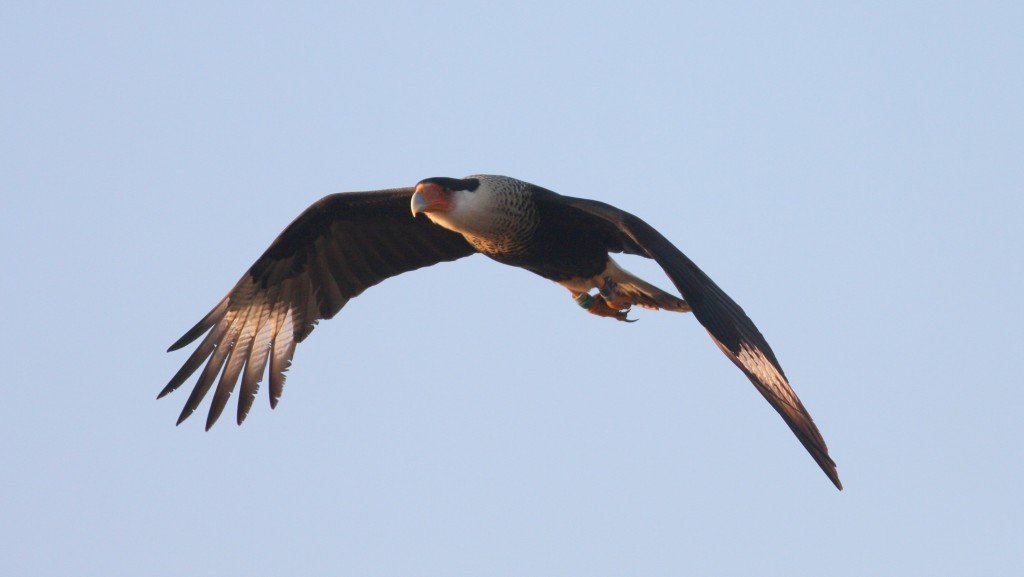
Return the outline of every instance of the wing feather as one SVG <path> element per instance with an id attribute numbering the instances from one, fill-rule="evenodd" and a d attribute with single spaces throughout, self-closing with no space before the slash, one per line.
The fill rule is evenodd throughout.
<path id="1" fill-rule="evenodd" d="M 234 389 L 248 355 L 256 331 L 256 327 L 263 308 L 262 304 L 256 304 L 244 310 L 244 318 L 241 322 L 237 338 L 231 345 L 229 354 L 213 397 L 205 428 L 209 430 L 221 415 Z"/>
<path id="2" fill-rule="evenodd" d="M 339 287 L 326 263 L 326 257 L 323 251 L 319 251 L 312 260 L 314 268 L 312 272 L 312 281 L 319 289 L 319 307 L 318 314 L 319 318 L 330 318 L 346 304 L 348 299 L 343 296 Z"/>
<path id="3" fill-rule="evenodd" d="M 177 341 L 168 348 L 168 352 L 177 350 L 192 342 L 219 322 L 228 309 L 230 302 L 230 294 L 221 300 L 209 313 L 188 331 Z"/>
<path id="4" fill-rule="evenodd" d="M 388 278 L 415 269 L 468 256 L 476 251 L 460 235 L 409 214 L 409 205 L 413 188 L 330 195 L 311 205 L 282 232 L 225 297 L 168 349 L 177 350 L 207 335 L 159 394 L 161 398 L 178 388 L 206 363 L 179 417 L 179 423 L 193 413 L 220 374 L 207 419 L 207 429 L 217 421 L 241 377 L 237 415 L 239 425 L 246 418 L 265 372 L 269 374 L 268 387 L 271 407 L 275 407 L 283 391 L 286 371 L 291 364 L 297 344 L 309 335 L 319 320 L 332 318 L 352 298 Z"/>
<path id="5" fill-rule="evenodd" d="M 346 301 L 357 295 L 357 287 L 362 286 L 358 280 L 351 272 L 349 264 L 344 256 L 342 245 L 337 237 L 328 241 L 328 245 L 325 250 L 321 253 L 329 273 L 336 284 L 340 293 Z"/>
<path id="6" fill-rule="evenodd" d="M 368 261 L 369 256 L 364 248 L 360 243 L 352 242 L 351 244 L 347 244 L 340 247 L 340 253 L 342 258 L 346 261 L 351 276 L 355 282 L 356 290 L 357 294 L 361 293 L 366 288 L 373 285 L 374 281 L 377 276 L 371 269 Z"/>
<path id="7" fill-rule="evenodd" d="M 163 397 L 177 389 L 182 384 L 191 377 L 193 373 L 197 370 L 215 349 L 222 334 L 219 328 L 211 331 L 161 391 L 158 395 L 158 399 Z"/>
<path id="8" fill-rule="evenodd" d="M 221 321 L 226 327 L 222 338 L 212 353 L 194 388 L 180 414 L 177 423 L 179 424 L 192 414 L 206 395 L 223 366 L 240 329 L 238 321 L 240 311 L 244 313 L 246 309 L 239 309 L 239 311 L 232 311 Z"/>
<path id="9" fill-rule="evenodd" d="M 269 351 L 273 336 L 273 324 L 270 320 L 271 308 L 270 303 L 264 303 L 261 308 L 261 312 L 256 335 L 254 339 L 244 369 L 240 391 L 236 418 L 239 425 L 243 422 L 254 401 L 258 391 L 258 387 L 269 358 Z M 267 300 L 272 300 L 277 291 L 277 287 L 273 287 Z"/>
<path id="10" fill-rule="evenodd" d="M 297 343 L 295 336 L 294 317 L 292 309 L 288 308 L 285 313 L 282 323 L 273 343 L 270 361 L 270 370 L 269 383 L 271 408 L 275 408 L 282 394 L 285 380 L 285 373 L 290 366 Z"/>

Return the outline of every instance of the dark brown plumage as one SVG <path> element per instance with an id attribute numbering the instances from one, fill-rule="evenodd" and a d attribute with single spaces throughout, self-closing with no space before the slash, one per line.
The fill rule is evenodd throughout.
<path id="1" fill-rule="evenodd" d="M 350 300 L 367 288 L 400 273 L 480 252 L 497 261 L 529 270 L 569 288 L 577 302 L 591 313 L 625 320 L 630 305 L 683 312 L 692 311 L 720 349 L 743 372 L 779 414 L 836 487 L 843 488 L 822 436 L 787 380 L 770 346 L 743 310 L 702 271 L 662 235 L 638 217 L 601 202 L 569 197 L 508 177 L 481 175 L 463 179 L 427 178 L 414 188 L 331 195 L 317 202 L 291 223 L 212 311 L 169 348 L 174 351 L 209 333 L 158 396 L 173 392 L 205 362 L 205 366 L 177 422 L 192 414 L 219 376 L 207 420 L 207 429 L 216 422 L 241 377 L 237 419 L 240 425 L 250 408 L 263 373 L 269 372 L 270 406 L 276 406 L 296 344 L 306 338 L 318 320 L 331 318 Z M 655 259 L 680 293 L 682 300 L 624 271 L 609 256 L 610 251 Z M 424 212 L 430 220 L 415 215 Z"/>

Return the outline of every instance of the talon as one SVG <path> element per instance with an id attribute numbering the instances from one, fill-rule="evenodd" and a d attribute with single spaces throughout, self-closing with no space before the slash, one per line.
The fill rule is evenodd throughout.
<path id="1" fill-rule="evenodd" d="M 631 308 L 630 304 L 626 303 L 620 306 L 613 301 L 611 302 L 603 296 L 599 295 L 590 295 L 587 291 L 574 296 L 574 300 L 580 307 L 597 316 L 614 318 L 617 320 L 625 322 L 635 322 L 636 319 L 628 319 L 627 316 Z"/>
<path id="2" fill-rule="evenodd" d="M 636 321 L 639 319 L 631 319 L 627 318 L 628 314 L 632 308 L 627 306 L 623 309 L 617 309 L 617 314 L 613 317 L 620 321 L 631 323 Z"/>

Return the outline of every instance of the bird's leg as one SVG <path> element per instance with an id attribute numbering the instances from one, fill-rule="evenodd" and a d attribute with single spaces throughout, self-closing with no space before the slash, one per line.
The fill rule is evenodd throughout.
<path id="1" fill-rule="evenodd" d="M 622 308 L 615 308 L 609 304 L 609 302 L 603 294 L 592 295 L 587 292 L 572 293 L 577 304 L 592 314 L 603 317 L 615 318 L 620 321 L 629 322 L 635 322 L 636 319 L 628 319 L 627 315 L 630 309 L 628 304 Z"/>
<path id="2" fill-rule="evenodd" d="M 613 280 L 611 276 L 604 276 L 602 285 L 599 289 L 600 294 L 610 308 L 623 311 L 628 312 L 631 307 L 634 303 L 627 295 L 620 294 L 618 290 L 618 284 Z"/>

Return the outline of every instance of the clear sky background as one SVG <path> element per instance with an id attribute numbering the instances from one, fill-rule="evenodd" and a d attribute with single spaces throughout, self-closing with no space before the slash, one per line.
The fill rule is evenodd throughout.
<path id="1" fill-rule="evenodd" d="M 6 2 L 0 12 L 0 220 L 3 302 L 0 503 L 0 572 L 6 575 L 713 576 L 1022 575 L 1022 292 L 1024 157 L 1024 10 L 1021 3 L 710 3 L 488 3 L 292 5 Z M 188 355 L 163 351 L 214 304 L 293 217 L 325 193 L 411 185 L 423 177 L 509 174 L 567 194 L 601 199 L 640 215 L 674 241 L 741 304 L 765 334 L 827 440 L 847 490 L 837 492 L 774 412 L 688 315 L 641 312 L 632 326 L 584 315 L 560 286 L 478 257 L 391 279 L 358 298 L 299 347 L 281 405 L 271 413 L 264 390 L 243 428 L 225 418 L 207 434 L 201 417 L 173 426 L 187 391 L 156 402 L 155 395 Z M 652 264 L 628 258 L 628 267 L 668 286 Z"/>

